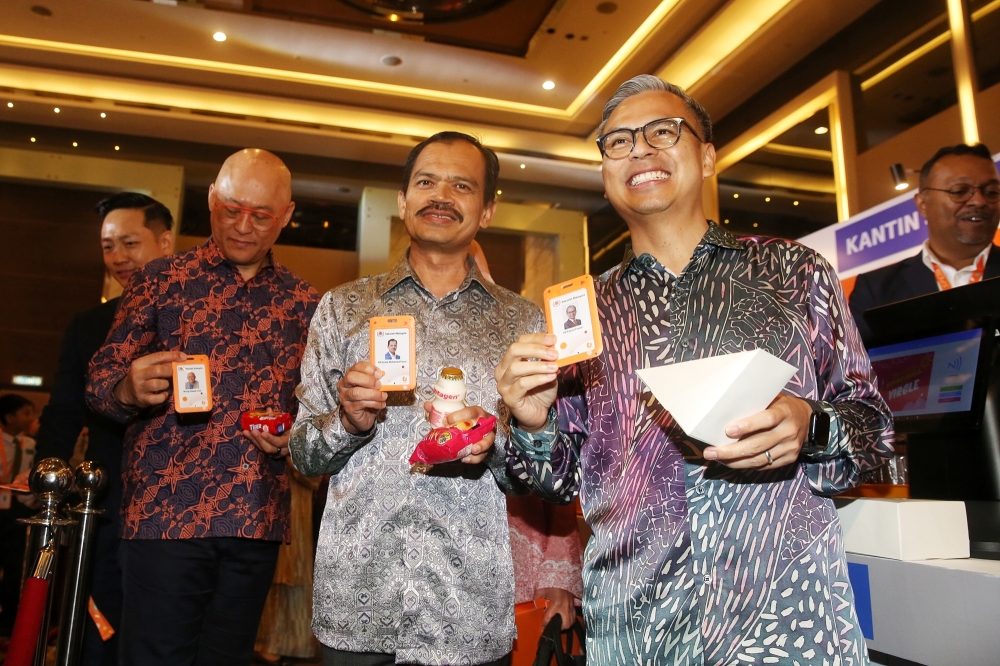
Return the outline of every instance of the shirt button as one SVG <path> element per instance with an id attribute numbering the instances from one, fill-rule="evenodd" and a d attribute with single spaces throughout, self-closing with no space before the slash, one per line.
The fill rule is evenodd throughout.
<path id="1" fill-rule="evenodd" d="M 705 495 L 706 491 L 704 485 L 700 485 L 696 487 L 696 493 L 699 495 Z"/>
<path id="2" fill-rule="evenodd" d="M 707 574 L 703 576 L 703 580 L 704 584 L 710 584 L 712 580 L 711 576 Z"/>
<path id="3" fill-rule="evenodd" d="M 681 347 L 683 348 L 687 348 L 689 347 L 689 343 L 686 339 L 681 342 Z"/>
<path id="4" fill-rule="evenodd" d="M 244 470 L 250 469 L 249 468 L 249 464 L 247 463 L 243 463 L 242 468 Z"/>

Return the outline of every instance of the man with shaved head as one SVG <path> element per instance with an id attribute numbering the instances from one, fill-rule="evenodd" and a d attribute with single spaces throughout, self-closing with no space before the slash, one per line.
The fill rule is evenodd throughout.
<path id="1" fill-rule="evenodd" d="M 290 539 L 290 498 L 285 466 L 288 436 L 239 431 L 240 414 L 252 410 L 293 411 L 301 357 L 318 294 L 274 260 L 270 250 L 293 213 L 289 170 L 274 154 L 249 148 L 228 157 L 209 191 L 212 237 L 200 247 L 148 263 L 126 290 L 107 341 L 91 361 L 87 399 L 93 410 L 127 425 L 123 474 L 122 541 L 119 558 L 123 574 L 124 605 L 120 633 L 120 663 L 147 666 L 193 664 L 248 664 L 281 543 Z M 213 404 L 210 411 L 177 413 L 171 364 L 195 355 L 207 355 Z"/>

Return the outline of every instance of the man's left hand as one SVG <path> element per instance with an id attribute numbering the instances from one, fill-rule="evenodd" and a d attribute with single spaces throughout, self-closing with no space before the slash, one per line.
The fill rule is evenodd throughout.
<path id="1" fill-rule="evenodd" d="M 463 464 L 479 464 L 485 459 L 487 454 L 494 444 L 495 438 L 495 426 L 483 439 L 473 445 L 470 454 L 460 460 Z M 470 406 L 449 414 L 445 420 L 447 426 L 451 426 L 464 420 L 473 420 L 490 415 L 481 406 Z M 425 411 L 430 412 L 432 403 L 428 400 L 424 405 Z"/>
<path id="2" fill-rule="evenodd" d="M 289 451 L 288 447 L 290 436 L 290 431 L 277 435 L 263 432 L 258 430 L 252 431 L 245 430 L 241 433 L 255 445 L 260 451 L 273 458 L 283 458 L 289 455 Z"/>
<path id="3" fill-rule="evenodd" d="M 550 601 L 542 622 L 543 629 L 556 614 L 561 615 L 562 630 L 566 631 L 570 629 L 576 619 L 576 613 L 573 594 L 568 591 L 558 588 L 538 588 L 535 593 L 535 600 L 542 598 Z"/>
<path id="4" fill-rule="evenodd" d="M 792 464 L 797 461 L 807 433 L 812 413 L 811 406 L 804 400 L 782 393 L 771 404 L 767 409 L 754 415 L 728 425 L 726 433 L 729 437 L 738 438 L 738 442 L 720 447 L 710 446 L 704 450 L 704 459 L 717 461 L 735 469 L 767 469 Z"/>

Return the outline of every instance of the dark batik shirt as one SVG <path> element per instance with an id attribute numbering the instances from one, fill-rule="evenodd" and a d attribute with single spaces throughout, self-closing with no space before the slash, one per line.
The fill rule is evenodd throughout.
<path id="1" fill-rule="evenodd" d="M 499 427 L 494 447 L 481 465 L 453 464 L 436 466 L 429 474 L 411 474 L 408 460 L 417 443 L 431 430 L 422 404 L 433 399 L 433 388 L 442 367 L 456 365 L 463 370 L 468 391 L 467 402 L 509 421 L 496 389 L 494 372 L 507 348 L 523 334 L 544 330 L 544 317 L 532 302 L 485 280 L 470 257 L 468 275 L 459 288 L 439 299 L 426 290 L 404 255 L 389 273 L 366 277 L 324 294 L 313 320 L 303 363 L 299 411 L 289 444 L 295 467 L 307 475 L 332 474 L 317 547 L 313 594 L 313 631 L 323 644 L 343 651 L 395 653 L 397 663 L 451 665 L 488 663 L 509 653 L 514 635 L 514 581 L 505 496 L 502 488 L 510 485 L 506 467 L 506 429 Z M 375 316 L 413 315 L 416 326 L 417 385 L 414 392 L 392 392 L 372 432 L 360 436 L 347 433 L 340 419 L 338 381 L 353 364 L 371 359 L 369 320 Z"/>
<path id="2" fill-rule="evenodd" d="M 268 458 L 240 433 L 239 418 L 243 411 L 272 408 L 285 413 L 295 410 L 294 389 L 298 382 L 301 358 L 318 296 L 314 289 L 272 260 L 247 282 L 211 239 L 203 246 L 149 263 L 126 290 L 107 341 L 91 361 L 86 400 L 93 410 L 128 425 L 125 438 L 122 532 L 125 539 L 232 537 L 288 541 L 290 498 L 284 460 Z M 172 392 L 164 405 L 139 411 L 116 401 L 112 391 L 136 358 L 162 350 L 209 356 L 214 407 L 209 414 L 178 414 L 174 409 Z"/>
<path id="3" fill-rule="evenodd" d="M 560 378 L 560 396 L 545 432 L 533 436 L 513 429 L 510 470 L 548 498 L 566 502 L 579 492 L 586 519 L 595 532 L 585 552 L 585 609 L 589 665 L 783 664 L 855 665 L 868 663 L 866 648 L 854 609 L 839 521 L 830 495 L 859 484 L 863 473 L 883 463 L 892 454 L 891 420 L 835 274 L 821 257 L 801 245 L 781 240 L 738 239 L 712 223 L 682 274 L 674 276 L 651 256 L 628 253 L 622 265 L 599 278 L 598 297 L 604 340 L 603 356 L 566 368 Z M 828 450 L 802 458 L 798 464 L 763 470 L 735 470 L 706 460 L 636 375 L 635 370 L 760 348 L 799 368 L 784 391 L 814 401 L 832 416 Z"/>

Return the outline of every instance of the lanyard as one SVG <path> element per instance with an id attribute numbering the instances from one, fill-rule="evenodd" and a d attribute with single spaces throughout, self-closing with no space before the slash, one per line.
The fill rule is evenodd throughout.
<path id="1" fill-rule="evenodd" d="M 948 290 L 952 287 L 944 273 L 935 259 L 931 258 L 931 263 L 935 277 L 939 286 L 942 291 Z M 975 267 L 968 284 L 975 284 L 982 280 L 984 273 L 986 260 L 986 256 L 980 256 L 976 262 Z"/>

